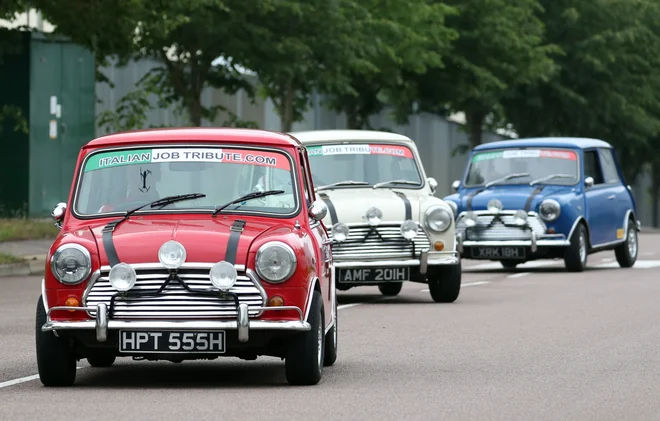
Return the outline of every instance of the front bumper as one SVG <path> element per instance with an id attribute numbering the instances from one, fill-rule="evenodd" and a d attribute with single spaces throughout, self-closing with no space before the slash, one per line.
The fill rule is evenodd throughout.
<path id="1" fill-rule="evenodd" d="M 209 330 L 237 330 L 239 342 L 248 342 L 250 329 L 270 331 L 307 331 L 311 329 L 310 324 L 304 320 L 303 312 L 299 307 L 293 306 L 267 307 L 251 307 L 250 310 L 275 311 L 293 310 L 299 312 L 299 320 L 282 321 L 249 320 L 247 304 L 241 303 L 238 307 L 238 314 L 236 320 L 208 321 L 203 320 L 197 321 L 142 321 L 108 320 L 108 307 L 102 303 L 94 306 L 82 307 L 59 306 L 48 308 L 47 313 L 47 322 L 42 326 L 41 331 L 76 330 L 96 330 L 96 341 L 103 343 L 108 339 L 108 330 L 132 330 L 144 329 L 186 331 Z M 74 310 L 93 311 L 97 314 L 94 320 L 72 321 L 53 321 L 50 316 L 51 312 L 61 310 Z"/>
<path id="2" fill-rule="evenodd" d="M 353 268 L 376 267 L 380 268 L 399 267 L 416 267 L 421 275 L 426 275 L 428 266 L 445 265 L 457 265 L 460 261 L 460 255 L 458 251 L 446 252 L 435 252 L 430 256 L 428 250 L 423 250 L 420 254 L 419 258 L 412 259 L 368 260 L 334 260 L 334 268 Z"/>
<path id="3" fill-rule="evenodd" d="M 535 233 L 531 233 L 529 240 L 491 240 L 485 241 L 463 240 L 461 235 L 457 233 L 457 250 L 462 254 L 467 248 L 476 247 L 529 247 L 532 253 L 535 253 L 539 247 L 566 247 L 570 245 L 570 241 L 566 239 L 563 235 L 554 237 L 550 236 L 538 239 Z"/>

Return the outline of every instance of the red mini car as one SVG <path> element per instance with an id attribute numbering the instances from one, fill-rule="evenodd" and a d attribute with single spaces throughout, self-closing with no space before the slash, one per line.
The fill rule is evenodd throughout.
<path id="1" fill-rule="evenodd" d="M 68 202 L 57 204 L 52 215 L 61 231 L 49 252 L 46 271 L 36 311 L 36 353 L 40 379 L 45 386 L 65 386 L 75 383 L 77 361 L 85 357 L 93 367 L 110 367 L 117 357 L 175 361 L 233 356 L 249 360 L 265 355 L 284 358 L 286 377 L 290 384 L 315 384 L 320 381 L 324 366 L 331 366 L 337 358 L 337 316 L 331 244 L 322 221 L 328 210 L 323 202 L 316 200 L 306 150 L 301 143 L 289 135 L 258 130 L 213 128 L 181 128 L 127 132 L 100 137 L 81 147 Z"/>

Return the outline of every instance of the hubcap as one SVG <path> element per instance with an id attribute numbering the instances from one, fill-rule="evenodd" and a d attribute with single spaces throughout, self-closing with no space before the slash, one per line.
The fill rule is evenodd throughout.
<path id="1" fill-rule="evenodd" d="M 322 358 L 322 354 L 323 332 L 323 325 L 322 321 L 319 321 L 318 325 L 317 334 L 318 338 L 317 351 L 317 359 L 318 367 L 321 367 L 322 361 L 321 363 Z"/>
<path id="2" fill-rule="evenodd" d="M 628 233 L 628 249 L 630 257 L 636 257 L 637 249 L 637 237 L 636 232 L 633 228 L 629 228 Z"/>
<path id="3" fill-rule="evenodd" d="M 584 234 L 581 234 L 579 238 L 579 249 L 581 261 L 584 262 L 586 259 L 586 239 Z"/>

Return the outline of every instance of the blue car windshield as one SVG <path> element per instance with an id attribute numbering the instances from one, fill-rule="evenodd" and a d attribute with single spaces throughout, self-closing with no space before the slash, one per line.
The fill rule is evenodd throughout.
<path id="1" fill-rule="evenodd" d="M 479 152 L 472 156 L 465 181 L 465 185 L 469 187 L 479 186 L 494 182 L 494 184 L 528 184 L 532 182 L 543 184 L 573 185 L 577 183 L 579 176 L 578 157 L 574 151 L 562 149 L 530 148 L 510 149 Z"/>

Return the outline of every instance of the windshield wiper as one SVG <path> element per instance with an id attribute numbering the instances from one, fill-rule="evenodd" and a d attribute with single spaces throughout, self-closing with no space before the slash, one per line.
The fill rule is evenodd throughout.
<path id="1" fill-rule="evenodd" d="M 495 180 L 489 182 L 484 185 L 486 188 L 498 183 L 509 180 L 514 178 L 518 178 L 528 176 L 531 174 L 527 173 L 514 173 Z"/>
<path id="2" fill-rule="evenodd" d="M 284 190 L 269 190 L 267 191 L 257 192 L 253 192 L 240 197 L 225 204 L 215 209 L 215 210 L 212 214 L 213 218 L 221 211 L 227 207 L 233 204 L 262 197 L 276 194 L 280 194 L 284 193 Z"/>
<path id="3" fill-rule="evenodd" d="M 148 206 L 152 208 L 159 206 L 161 208 L 169 204 L 174 203 L 180 201 L 198 198 L 206 197 L 206 194 L 200 193 L 192 193 L 188 194 L 167 196 L 163 198 L 158 199 L 135 208 L 130 210 L 126 211 L 123 217 L 119 220 L 110 224 L 114 224 L 114 229 L 120 223 L 125 220 L 131 215 L 136 212 Z"/>
<path id="4" fill-rule="evenodd" d="M 347 181 L 342 181 L 322 186 L 316 188 L 315 191 L 318 191 L 327 189 L 335 186 L 350 185 L 369 185 L 369 183 L 367 182 L 361 181 L 345 180 Z"/>
<path id="5" fill-rule="evenodd" d="M 373 189 L 378 188 L 386 185 L 393 184 L 399 184 L 416 185 L 420 185 L 418 184 L 420 183 L 411 181 L 405 180 L 390 180 L 392 181 L 381 182 L 373 185 Z"/>
<path id="6" fill-rule="evenodd" d="M 574 178 L 575 176 L 571 174 L 555 174 L 548 176 L 534 180 L 528 184 L 532 187 L 533 185 L 541 182 L 548 181 L 555 178 Z"/>

